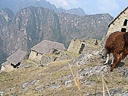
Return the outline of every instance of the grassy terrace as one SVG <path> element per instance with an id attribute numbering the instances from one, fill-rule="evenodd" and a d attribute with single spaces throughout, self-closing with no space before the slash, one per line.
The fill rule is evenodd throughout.
<path id="1" fill-rule="evenodd" d="M 26 82 L 35 80 L 39 80 L 40 81 L 36 84 L 44 88 L 47 84 L 51 85 L 56 83 L 58 78 L 71 74 L 69 67 L 65 68 L 62 68 L 67 65 L 70 60 L 64 60 L 62 61 L 51 62 L 48 66 L 41 67 L 37 67 L 36 64 L 32 64 L 36 66 L 34 66 L 29 68 L 25 68 L 17 70 L 15 70 L 9 73 L 4 73 L 0 74 L 0 88 L 2 88 L 2 90 L 6 90 L 7 91 L 5 94 L 6 96 L 10 96 L 11 93 L 14 93 L 18 95 L 19 96 L 43 96 L 41 95 L 48 96 L 53 96 L 51 95 L 60 96 L 66 96 L 66 95 L 63 89 L 61 88 L 47 90 L 37 91 L 35 89 L 36 86 L 34 85 L 30 86 L 27 90 L 23 91 L 21 91 L 21 86 Z M 114 72 L 111 72 L 107 75 L 104 78 L 105 83 L 106 83 L 109 90 L 116 88 L 124 88 L 124 90 L 128 90 L 128 80 L 122 76 L 124 75 L 122 74 L 117 72 L 117 69 L 114 69 Z M 87 82 L 93 82 L 89 84 L 81 84 L 80 82 L 80 86 L 81 94 L 94 94 L 98 92 L 102 92 L 103 91 L 102 76 L 97 76 L 99 77 L 90 77 L 86 78 Z M 72 86 L 68 87 L 64 86 L 65 90 L 66 89 L 70 96 L 79 96 L 79 92 L 77 88 L 75 86 L 75 82 Z M 97 64 L 93 64 L 92 62 L 92 64 L 80 66 L 78 69 L 87 68 L 91 66 L 91 67 L 97 65 L 102 65 L 102 63 Z M 128 66 L 128 64 L 126 61 L 125 64 L 123 67 L 124 67 Z M 35 63 L 29 61 L 30 64 Z M 75 71 L 73 67 L 72 68 L 73 72 Z M 10 90 L 11 88 L 11 92 Z M 106 89 L 105 91 L 107 91 Z"/>

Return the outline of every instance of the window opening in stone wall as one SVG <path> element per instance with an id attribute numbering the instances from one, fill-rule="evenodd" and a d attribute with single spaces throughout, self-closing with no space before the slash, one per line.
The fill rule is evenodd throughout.
<path id="1" fill-rule="evenodd" d="M 127 26 L 127 22 L 128 20 L 125 19 L 124 24 L 124 26 Z"/>
<path id="2" fill-rule="evenodd" d="M 36 53 L 36 56 L 38 56 L 38 53 Z"/>
<path id="3" fill-rule="evenodd" d="M 126 28 L 122 28 L 121 31 L 122 32 L 126 32 Z"/>
<path id="4" fill-rule="evenodd" d="M 79 54 L 81 54 L 85 46 L 85 44 L 82 44 L 80 49 Z"/>

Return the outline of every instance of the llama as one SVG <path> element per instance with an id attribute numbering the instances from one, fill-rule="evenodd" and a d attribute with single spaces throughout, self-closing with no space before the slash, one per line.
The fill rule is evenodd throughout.
<path id="1" fill-rule="evenodd" d="M 110 71 L 114 71 L 113 70 L 117 65 L 120 61 L 126 57 L 128 53 L 128 32 L 115 32 L 111 34 L 110 34 L 106 41 L 105 46 L 107 57 L 106 62 L 103 64 L 107 64 L 110 56 L 110 53 L 114 54 L 113 55 L 112 64 L 111 62 L 112 66 Z M 119 55 L 119 59 L 118 57 Z"/>

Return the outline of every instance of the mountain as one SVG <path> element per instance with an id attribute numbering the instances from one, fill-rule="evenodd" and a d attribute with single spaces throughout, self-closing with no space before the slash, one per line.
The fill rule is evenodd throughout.
<path id="1" fill-rule="evenodd" d="M 0 28 L 10 22 L 10 20 L 13 20 L 11 19 L 15 16 L 14 15 L 13 11 L 7 8 L 3 8 L 5 9 L 0 10 Z"/>
<path id="2" fill-rule="evenodd" d="M 14 16 L 14 13 L 12 12 L 13 11 L 7 8 L 2 9 L 4 10 L 0 10 L 0 29 L 2 29 L 2 27 L 7 26 L 8 26 Z M 4 46 L 3 42 L 4 43 L 2 39 L 2 37 L 0 37 L 0 46 L 1 44 L 0 49 L 0 64 L 5 61 L 5 60 L 7 57 L 7 55 L 5 51 L 4 53 L 4 48 L 7 48 L 2 46 Z M 0 33 L 0 36 L 3 36 L 3 33 Z"/>
<path id="3" fill-rule="evenodd" d="M 50 3 L 45 0 L 10 0 L 12 1 L 8 0 L 0 0 L 0 9 L 6 8 L 6 7 L 11 9 L 11 11 L 12 9 L 14 13 L 16 13 L 20 10 L 26 7 L 32 6 L 39 7 L 47 8 L 48 9 L 53 10 L 57 13 L 62 13 L 63 12 L 67 13 L 74 14 L 81 16 L 85 15 L 85 11 L 84 13 L 83 9 L 79 8 L 69 9 L 71 10 L 66 10 L 62 8 L 56 8 L 56 6 Z"/>
<path id="4" fill-rule="evenodd" d="M 82 10 L 84 9 L 79 8 L 75 8 L 67 10 L 64 9 L 60 7 L 60 9 L 59 7 L 57 11 L 54 12 L 59 13 L 65 13 L 72 14 L 80 16 L 82 16 L 86 15 L 84 11 Z"/>
<path id="5" fill-rule="evenodd" d="M 107 24 L 108 26 L 109 22 L 113 19 L 109 14 L 104 14 L 90 15 L 80 16 L 63 13 L 62 13 L 58 14 L 58 15 L 60 23 L 61 33 L 64 38 L 62 39 L 65 41 L 63 41 L 66 46 L 70 43 L 71 39 L 78 38 L 83 39 L 81 40 L 86 40 L 90 38 L 101 39 L 106 33 L 108 29 Z"/>
<path id="6" fill-rule="evenodd" d="M 17 50 L 15 49 L 21 48 L 19 49 L 24 49 L 25 51 L 30 50 L 30 48 L 39 42 L 44 39 L 46 39 L 54 41 L 61 41 L 61 36 L 59 23 L 59 19 L 56 13 L 53 11 L 47 9 L 41 8 L 43 7 L 38 8 L 34 7 L 29 7 L 21 10 L 20 10 L 12 20 L 10 24 L 3 27 L 0 32 L 1 34 L 0 38 L 1 37 L 3 41 L 3 48 L 5 52 L 9 55 L 15 51 Z"/>
<path id="7" fill-rule="evenodd" d="M 69 44 L 72 39 L 77 38 L 84 40 L 86 40 L 90 38 L 94 38 L 101 39 L 103 35 L 105 35 L 107 31 L 107 26 L 109 23 L 113 18 L 108 14 L 88 15 L 83 16 L 73 15 L 65 13 L 56 13 L 52 10 L 47 9 L 40 7 L 28 7 L 21 10 L 15 15 L 13 13 L 10 9 L 6 9 L 6 11 L 5 12 L 4 11 L 5 9 L 1 10 L 0 11 L 0 17 L 2 17 L 2 19 L 0 22 L 1 26 L 0 30 L 1 48 L 8 56 L 14 52 L 18 49 L 21 49 L 26 51 L 30 51 L 30 48 L 41 41 L 45 39 L 59 42 L 64 43 L 67 48 Z M 5 20 L 5 24 L 1 23 Z M 4 13 L 3 14 L 1 13 L 4 12 Z"/>

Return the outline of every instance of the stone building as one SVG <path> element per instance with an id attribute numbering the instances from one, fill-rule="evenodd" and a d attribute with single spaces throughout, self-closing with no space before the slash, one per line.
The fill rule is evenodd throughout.
<path id="1" fill-rule="evenodd" d="M 85 46 L 85 42 L 84 42 L 81 40 L 77 39 L 73 39 L 70 44 L 67 50 L 69 52 L 71 52 L 77 54 L 81 54 L 81 53 L 83 50 Z"/>
<path id="2" fill-rule="evenodd" d="M 18 49 L 16 52 L 9 56 L 6 60 L 7 61 L 2 64 L 1 65 L 1 71 L 5 71 L 8 72 L 14 70 L 14 69 L 19 67 L 22 61 L 22 60 L 27 59 L 28 59 L 28 53 L 22 50 Z"/>
<path id="3" fill-rule="evenodd" d="M 112 33 L 117 31 L 128 32 L 128 7 L 126 7 L 112 22 L 109 22 L 111 23 L 107 26 L 109 27 L 107 35 L 111 34 Z"/>
<path id="4" fill-rule="evenodd" d="M 47 40 L 44 40 L 42 41 L 36 45 L 31 48 L 31 52 L 29 56 L 29 60 L 30 59 L 39 63 L 40 63 L 42 58 L 43 54 L 49 53 L 52 52 L 50 51 L 54 49 L 57 50 L 66 50 L 66 49 L 62 43 L 55 42 Z"/>

